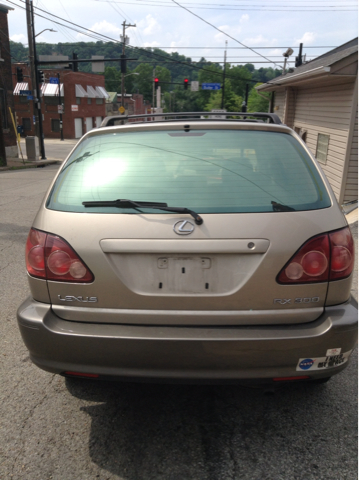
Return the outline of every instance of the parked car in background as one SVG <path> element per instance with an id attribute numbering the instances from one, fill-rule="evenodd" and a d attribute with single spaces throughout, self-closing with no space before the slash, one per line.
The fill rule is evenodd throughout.
<path id="1" fill-rule="evenodd" d="M 101 127 L 84 135 L 60 169 L 43 201 L 29 234 L 26 247 L 26 262 L 31 295 L 18 309 L 18 324 L 32 361 L 42 369 L 68 376 L 108 379 L 137 379 L 226 380 L 267 382 L 296 381 L 326 381 L 347 366 L 357 338 L 357 305 L 350 295 L 354 260 L 354 245 L 350 230 L 332 191 L 317 162 L 299 136 L 272 114 L 231 114 L 232 119 L 214 120 L 191 117 L 111 126 L 117 117 L 106 118 Z"/>

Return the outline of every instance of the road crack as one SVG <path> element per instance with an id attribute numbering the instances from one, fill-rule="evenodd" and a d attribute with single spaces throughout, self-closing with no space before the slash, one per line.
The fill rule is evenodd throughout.
<path id="1" fill-rule="evenodd" d="M 24 441 L 23 436 L 25 429 L 25 428 L 28 422 L 33 416 L 38 407 L 40 407 L 44 402 L 47 399 L 48 395 L 47 388 L 51 385 L 53 381 L 57 374 L 53 374 L 52 377 L 45 388 L 45 392 L 42 398 L 33 406 L 28 415 L 23 422 L 22 426 L 21 427 L 19 440 L 21 444 L 19 451 L 13 461 L 11 473 L 11 477 L 15 476 L 14 475 L 14 470 L 17 463 L 17 461 L 19 457 L 23 452 L 25 448 L 25 439 Z"/>

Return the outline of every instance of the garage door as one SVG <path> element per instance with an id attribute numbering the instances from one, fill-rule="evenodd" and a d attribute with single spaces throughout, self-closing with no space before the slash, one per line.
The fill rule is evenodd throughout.
<path id="1" fill-rule="evenodd" d="M 92 128 L 93 130 L 93 118 L 91 117 L 86 117 L 85 121 L 86 123 L 86 132 L 89 132 Z"/>
<path id="2" fill-rule="evenodd" d="M 102 117 L 101 116 L 97 116 L 96 119 L 96 127 L 100 127 L 102 121 Z"/>
<path id="3" fill-rule="evenodd" d="M 81 138 L 83 134 L 82 127 L 82 118 L 75 118 L 75 138 Z"/>

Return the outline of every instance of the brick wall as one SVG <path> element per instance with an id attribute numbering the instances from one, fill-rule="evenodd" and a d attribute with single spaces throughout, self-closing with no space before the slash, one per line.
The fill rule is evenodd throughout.
<path id="1" fill-rule="evenodd" d="M 106 115 L 105 98 L 102 104 L 97 104 L 94 97 L 89 105 L 87 97 L 81 98 L 80 103 L 77 104 L 75 84 L 81 85 L 86 91 L 88 86 L 96 87 L 105 85 L 104 76 L 96 74 L 79 72 L 72 72 L 71 70 L 57 69 L 44 69 L 46 83 L 48 83 L 50 77 L 56 77 L 60 74 L 60 81 L 64 86 L 64 94 L 60 102 L 64 104 L 63 125 L 63 135 L 65 139 L 75 138 L 75 119 L 81 119 L 82 134 L 87 132 L 86 123 L 86 119 L 92 119 L 93 128 L 96 128 L 96 118 L 101 117 L 102 120 Z M 60 119 L 57 103 L 58 96 L 52 97 L 54 104 L 47 103 L 46 97 L 42 97 L 42 101 L 41 105 L 43 117 L 43 129 L 45 138 L 60 138 L 60 132 L 53 131 L 54 122 Z M 18 124 L 24 124 L 24 118 L 30 119 L 31 129 L 25 132 L 26 136 L 35 134 L 32 118 L 33 114 L 33 101 L 26 102 L 15 94 L 14 98 Z M 22 66 L 24 76 L 30 74 L 27 67 Z M 24 80 L 29 83 L 29 90 L 32 90 L 30 79 L 25 76 Z M 16 65 L 13 65 L 13 71 L 16 72 Z M 14 79 L 16 84 L 16 75 Z"/>
<path id="2" fill-rule="evenodd" d="M 14 105 L 12 91 L 13 93 L 13 85 L 11 65 L 10 47 L 9 38 L 7 12 L 6 8 L 0 6 L 0 29 L 1 33 L 0 38 L 0 85 L 2 100 L 2 104 L 5 116 L 3 123 L 3 134 L 7 155 L 13 150 L 17 156 L 16 139 L 16 135 L 13 126 L 9 110 L 9 106 L 14 114 Z"/>

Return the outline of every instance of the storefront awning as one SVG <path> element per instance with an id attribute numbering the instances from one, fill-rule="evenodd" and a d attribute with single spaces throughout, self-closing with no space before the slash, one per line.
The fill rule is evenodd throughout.
<path id="1" fill-rule="evenodd" d="M 84 88 L 80 85 L 76 84 L 75 87 L 76 97 L 82 97 L 80 98 L 87 97 L 88 97 L 88 94 Z"/>
<path id="2" fill-rule="evenodd" d="M 42 95 L 45 96 L 58 96 L 59 94 L 59 85 L 57 84 L 52 84 L 44 83 L 46 84 L 42 84 L 41 89 Z M 62 83 L 60 86 L 60 95 L 63 96 L 64 96 L 64 86 Z"/>
<path id="3" fill-rule="evenodd" d="M 91 86 L 87 86 L 87 93 L 89 98 L 100 98 L 100 96 L 98 92 Z"/>
<path id="4" fill-rule="evenodd" d="M 104 87 L 98 86 L 96 86 L 96 91 L 99 95 L 99 98 L 105 98 L 105 99 L 109 98 L 109 95 Z"/>
<path id="5" fill-rule="evenodd" d="M 20 82 L 22 83 L 17 83 L 13 92 L 13 95 L 20 95 L 20 91 L 25 90 L 29 91 L 29 84 L 24 82 Z"/>

